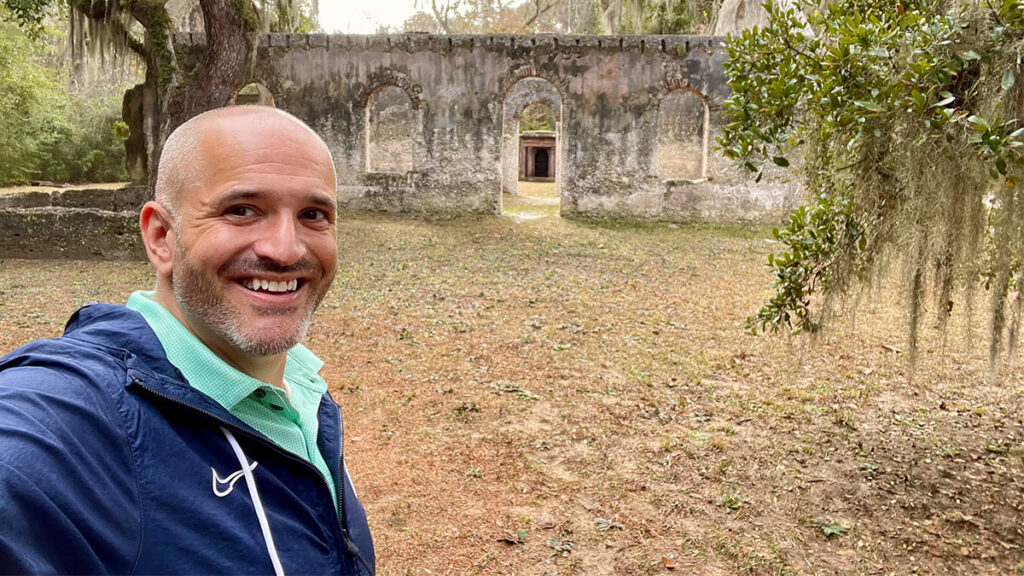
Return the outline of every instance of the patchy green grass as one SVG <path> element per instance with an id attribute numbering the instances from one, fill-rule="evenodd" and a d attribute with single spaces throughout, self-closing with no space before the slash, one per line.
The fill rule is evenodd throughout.
<path id="1" fill-rule="evenodd" d="M 818 339 L 748 336 L 741 325 L 766 295 L 771 280 L 762 264 L 773 245 L 765 228 L 577 222 L 557 218 L 557 202 L 505 197 L 505 216 L 434 221 L 386 215 L 345 215 L 339 225 L 341 264 L 335 285 L 312 324 L 308 345 L 326 360 L 325 374 L 346 415 L 346 456 L 375 533 L 381 574 L 653 574 L 666 572 L 716 574 L 1011 574 L 1024 563 L 1023 375 L 1019 369 L 988 379 L 980 346 L 985 327 L 957 317 L 944 336 L 926 328 L 917 374 L 909 385 L 902 356 L 904 311 L 894 305 L 898 291 L 885 285 L 857 300 L 856 322 L 838 321 Z M 153 285 L 146 264 L 0 260 L 0 350 L 58 332 L 74 308 L 89 300 L 123 302 L 133 290 Z"/>

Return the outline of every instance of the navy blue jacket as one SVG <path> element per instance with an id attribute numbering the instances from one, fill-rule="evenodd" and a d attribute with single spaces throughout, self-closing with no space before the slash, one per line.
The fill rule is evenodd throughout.
<path id="1" fill-rule="evenodd" d="M 331 574 L 373 576 L 374 551 L 365 513 L 343 468 L 341 415 L 337 406 L 326 393 L 320 403 L 318 444 L 336 481 L 340 514 L 336 512 L 331 493 L 317 467 L 281 449 L 205 395 L 190 387 L 176 368 L 169 363 L 159 341 L 142 316 L 121 306 L 97 305 L 85 306 L 71 317 L 63 337 L 33 342 L 0 359 L 0 573 L 121 574 L 218 574 L 273 573 L 271 560 L 239 458 L 226 438 L 225 428 L 236 438 L 250 467 L 285 574 Z"/>

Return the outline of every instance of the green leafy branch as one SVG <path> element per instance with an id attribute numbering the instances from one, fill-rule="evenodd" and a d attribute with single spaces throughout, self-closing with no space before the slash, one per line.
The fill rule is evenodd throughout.
<path id="1" fill-rule="evenodd" d="M 773 296 L 745 324 L 753 333 L 764 331 L 777 332 L 784 329 L 813 332 L 820 328 L 810 313 L 810 295 L 830 279 L 834 258 L 848 251 L 864 251 L 867 237 L 852 215 L 852 202 L 822 193 L 814 204 L 801 207 L 791 213 L 787 227 L 773 229 L 774 237 L 788 249 L 777 256 L 772 252 L 768 257 L 768 266 L 773 269 L 776 277 Z"/>
<path id="2" fill-rule="evenodd" d="M 774 294 L 746 324 L 752 331 L 813 331 L 820 328 L 812 313 L 815 292 L 843 291 L 885 252 L 921 256 L 912 263 L 918 283 L 930 265 L 939 279 L 957 278 L 969 283 L 986 274 L 1009 286 L 1017 273 L 1009 268 L 1024 244 L 1024 225 L 1012 192 L 1023 174 L 1024 96 L 1016 81 L 1024 48 L 1024 0 L 1008 0 L 985 6 L 969 1 L 908 0 L 894 3 L 868 0 L 787 6 L 767 1 L 768 24 L 729 38 L 725 68 L 733 94 L 724 103 L 725 120 L 718 144 L 723 154 L 760 179 L 769 171 L 798 165 L 811 198 L 775 235 L 786 249 L 768 260 L 775 275 Z M 970 253 L 980 249 L 1001 250 L 1010 256 L 988 257 Z M 992 271 L 983 272 L 977 262 L 991 262 Z"/>

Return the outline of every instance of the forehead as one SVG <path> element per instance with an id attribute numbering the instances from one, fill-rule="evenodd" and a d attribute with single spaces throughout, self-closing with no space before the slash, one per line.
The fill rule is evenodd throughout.
<path id="1" fill-rule="evenodd" d="M 307 128 L 287 119 L 263 116 L 230 116 L 208 120 L 201 126 L 197 140 L 197 184 L 186 196 L 186 201 L 211 202 L 226 194 L 242 191 L 257 193 L 264 200 L 281 200 L 307 198 L 312 196 L 327 197 L 334 203 L 335 181 L 332 159 L 322 140 Z"/>

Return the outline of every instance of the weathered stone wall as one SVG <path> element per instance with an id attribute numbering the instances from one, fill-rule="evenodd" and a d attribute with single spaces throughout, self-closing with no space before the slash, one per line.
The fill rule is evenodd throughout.
<path id="1" fill-rule="evenodd" d="M 131 187 L 117 190 L 101 189 L 82 189 L 62 191 L 0 195 L 0 259 L 7 258 L 132 260 L 145 259 L 145 253 L 138 226 L 139 209 L 148 198 L 147 187 Z"/>
<path id="2" fill-rule="evenodd" d="M 253 80 L 269 90 L 276 105 L 304 120 L 321 134 L 333 152 L 339 176 L 338 199 L 343 208 L 460 213 L 496 213 L 501 211 L 501 190 L 514 194 L 518 172 L 517 120 L 525 107 L 540 101 L 555 111 L 557 183 L 563 216 L 674 220 L 778 220 L 797 200 L 797 190 L 770 177 L 755 186 L 745 175 L 721 170 L 726 164 L 707 149 L 717 133 L 716 113 L 728 90 L 723 73 L 722 38 L 675 36 L 616 37 L 544 36 L 444 36 L 412 34 L 365 36 L 339 35 L 269 35 L 261 37 Z M 180 52 L 195 61 L 205 40 L 200 35 L 178 34 L 174 39 Z M 381 107 L 380 95 L 386 89 L 405 92 L 404 100 L 388 96 L 387 105 Z M 659 150 L 675 155 L 669 163 L 657 161 Z M 661 104 L 678 100 L 676 94 L 686 94 L 682 105 Z"/>

